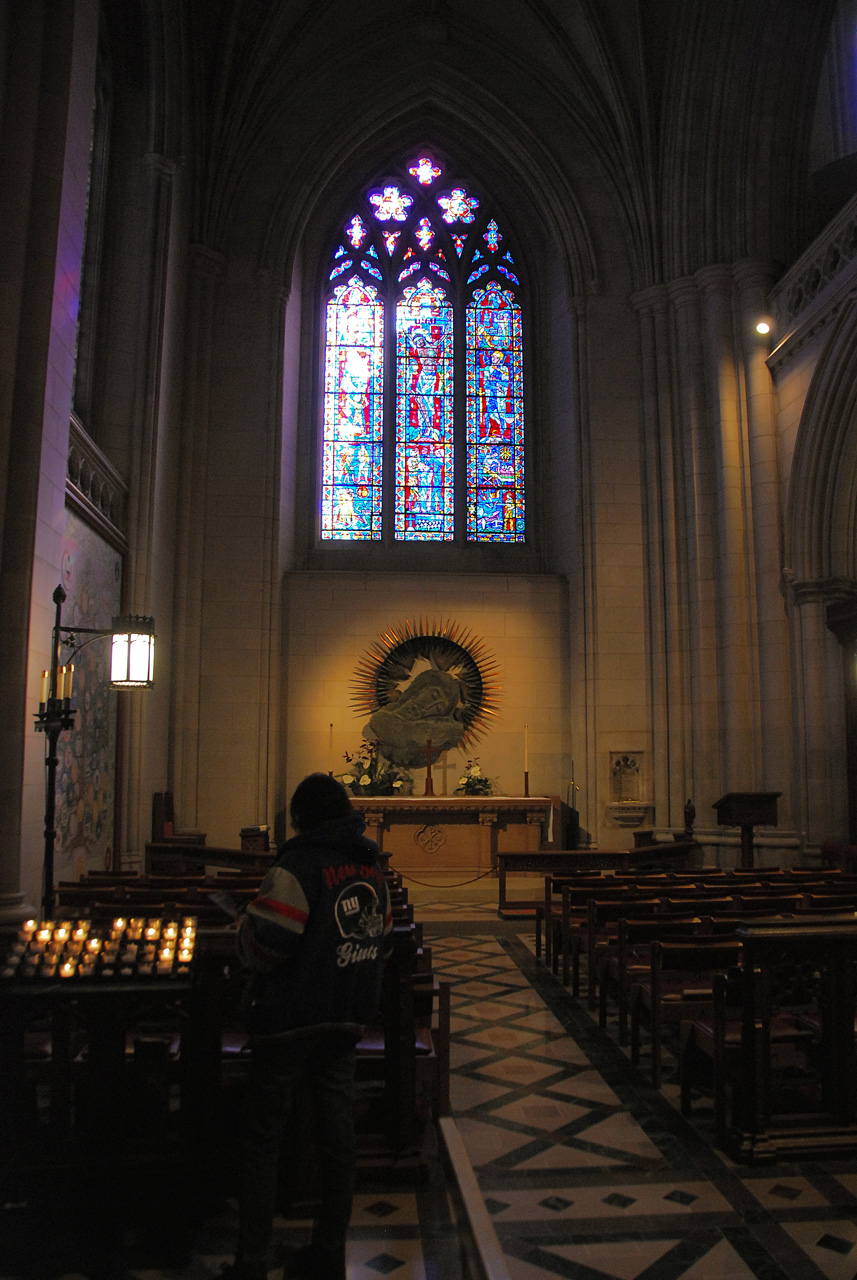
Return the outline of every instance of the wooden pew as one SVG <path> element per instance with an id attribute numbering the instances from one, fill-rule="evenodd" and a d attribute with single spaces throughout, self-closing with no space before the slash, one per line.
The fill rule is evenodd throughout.
<path id="1" fill-rule="evenodd" d="M 542 875 L 565 875 L 590 874 L 601 871 L 623 872 L 685 867 L 699 847 L 694 841 L 674 840 L 622 850 L 568 850 L 500 851 L 497 855 L 498 893 L 498 912 L 501 916 L 521 911 L 534 911 L 541 903 L 537 900 L 507 900 L 506 879 L 509 872 L 532 873 Z"/>
<path id="2" fill-rule="evenodd" d="M 680 1060 L 682 1110 L 689 1115 L 698 1058 L 712 1060 L 716 1141 L 736 1157 L 743 1160 L 805 1158 L 812 1155 L 851 1154 L 857 1149 L 857 1027 L 855 1020 L 855 966 L 857 962 L 857 920 L 852 913 L 842 916 L 805 914 L 791 919 L 760 919 L 739 924 L 736 934 L 743 947 L 740 973 L 717 984 L 717 999 L 709 1014 L 690 1016 L 682 1026 Z M 776 1058 L 783 1044 L 789 1047 L 791 1064 L 796 1047 L 807 1049 L 800 1074 L 777 1079 Z M 727 1093 L 732 1092 L 731 1123 L 727 1117 Z"/>
<path id="3" fill-rule="evenodd" d="M 651 1078 L 654 1088 L 660 1088 L 662 1071 L 662 1046 L 664 1027 L 708 1012 L 713 1002 L 713 985 L 715 975 L 737 964 L 741 954 L 741 944 L 738 940 L 701 935 L 685 941 L 655 940 L 652 944 L 648 977 L 639 975 L 630 987 L 631 1061 L 635 1066 L 639 1064 L 642 1026 L 647 1024 L 650 1032 L 651 1064 Z"/>
<path id="4" fill-rule="evenodd" d="M 399 1152 L 418 1138 L 432 1111 L 436 1117 L 449 1114 L 450 984 L 438 982 L 420 949 L 413 927 L 394 927 L 393 952 L 385 970 L 380 1023 L 369 1030 L 357 1049 L 357 1082 L 381 1078 L 384 1083 L 385 1135 L 392 1150 Z"/>

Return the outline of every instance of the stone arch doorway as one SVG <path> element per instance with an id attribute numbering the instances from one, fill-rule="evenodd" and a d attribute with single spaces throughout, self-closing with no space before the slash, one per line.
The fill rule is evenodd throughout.
<path id="1" fill-rule="evenodd" d="M 817 365 L 804 408 L 794 454 L 787 506 L 785 558 L 793 603 L 793 638 L 798 658 L 796 680 L 796 735 L 808 834 L 838 838 L 847 825 L 849 843 L 857 844 L 857 301 L 850 299 L 841 314 Z"/>

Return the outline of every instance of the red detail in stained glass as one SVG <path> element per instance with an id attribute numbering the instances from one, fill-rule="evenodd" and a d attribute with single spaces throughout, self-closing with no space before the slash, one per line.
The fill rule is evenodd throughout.
<path id="1" fill-rule="evenodd" d="M 473 211 L 479 206 L 479 200 L 474 197 L 470 197 L 463 188 L 454 188 L 448 197 L 438 197 L 438 203 L 443 211 L 443 218 L 448 223 L 459 221 L 466 223 L 473 222 L 475 215 Z"/>
<path id="2" fill-rule="evenodd" d="M 388 253 L 391 257 L 395 250 L 401 232 L 397 231 L 383 231 L 382 233 Z"/>

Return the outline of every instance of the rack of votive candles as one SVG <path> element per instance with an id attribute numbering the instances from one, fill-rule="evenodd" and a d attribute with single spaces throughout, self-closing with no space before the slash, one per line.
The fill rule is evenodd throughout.
<path id="1" fill-rule="evenodd" d="M 0 967 L 0 979 L 115 980 L 185 975 L 189 973 L 195 947 L 197 922 L 194 916 L 167 920 L 141 917 L 119 917 L 97 923 L 89 920 L 24 920 Z"/>

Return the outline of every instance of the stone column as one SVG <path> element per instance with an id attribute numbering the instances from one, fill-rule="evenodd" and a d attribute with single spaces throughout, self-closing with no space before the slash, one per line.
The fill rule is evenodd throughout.
<path id="1" fill-rule="evenodd" d="M 676 414 L 679 425 L 676 446 L 681 455 L 681 490 L 684 507 L 679 551 L 685 600 L 684 641 L 687 651 L 687 680 L 686 732 L 688 767 L 684 796 L 695 798 L 705 828 L 713 825 L 713 815 L 705 812 L 705 802 L 712 803 L 721 793 L 719 759 L 712 747 L 719 735 L 718 674 L 716 627 L 715 550 L 712 534 L 714 482 L 705 389 L 700 290 L 695 280 L 685 277 L 668 285 L 673 308 Z"/>
<path id="2" fill-rule="evenodd" d="M 154 615 L 161 639 L 157 652 L 156 690 L 127 696 L 121 744 L 123 789 L 122 810 L 126 819 L 123 844 L 129 851 L 141 851 L 149 835 L 152 793 L 162 781 L 166 747 L 166 716 L 168 711 L 170 649 L 166 609 L 171 602 L 170 582 L 163 580 L 164 565 L 156 560 L 155 543 L 169 517 L 158 504 L 159 452 L 162 446 L 162 385 L 167 288 L 175 165 L 162 155 L 148 153 L 143 162 L 142 193 L 143 207 L 139 270 L 140 294 L 131 428 L 129 434 L 132 449 L 129 494 L 129 545 L 125 571 L 124 597 L 128 612 Z"/>
<path id="3" fill-rule="evenodd" d="M 748 557 L 752 555 L 752 529 L 747 526 L 750 503 L 748 488 L 748 464 L 739 380 L 739 364 L 733 337 L 733 296 L 731 270 L 712 266 L 697 273 L 703 296 L 702 320 L 707 400 L 712 445 L 715 491 L 716 575 L 721 791 L 758 789 L 759 729 L 756 702 L 756 676 L 754 654 L 755 583 Z"/>
<path id="4" fill-rule="evenodd" d="M 636 297 L 635 303 L 641 320 L 643 392 L 642 450 L 647 559 L 646 603 L 649 634 L 653 754 L 651 792 L 658 826 L 677 825 L 686 797 L 686 726 L 687 673 L 681 578 L 680 532 L 684 514 L 680 500 L 680 470 L 676 465 L 673 369 L 670 310 L 667 291 L 658 286 Z"/>
<path id="5" fill-rule="evenodd" d="M 841 649 L 826 620 L 827 603 L 834 597 L 834 584 L 822 581 L 790 583 L 792 658 L 794 673 L 795 810 L 798 827 L 811 851 L 826 839 L 844 840 L 848 827 L 846 784 L 847 770 Z"/>
<path id="6" fill-rule="evenodd" d="M 764 791 L 784 791 L 778 826 L 792 826 L 789 788 L 785 785 L 792 772 L 790 694 L 791 680 L 785 607 L 780 588 L 782 553 L 782 509 L 774 396 L 770 373 L 767 366 L 768 344 L 755 330 L 756 319 L 765 314 L 770 273 L 757 263 L 742 263 L 734 271 L 738 283 L 743 364 L 746 387 L 747 441 L 751 483 L 754 586 L 756 610 L 754 621 L 758 659 L 758 681 L 761 722 L 758 787 Z"/>
<path id="7" fill-rule="evenodd" d="M 191 249 L 186 333 L 187 338 L 182 419 L 179 484 L 182 498 L 178 505 L 178 521 L 176 537 L 171 708 L 172 788 L 184 826 L 199 828 L 198 789 L 204 547 L 206 528 L 206 484 L 211 393 L 211 366 L 219 279 L 226 263 L 222 255 L 200 244 Z"/>

